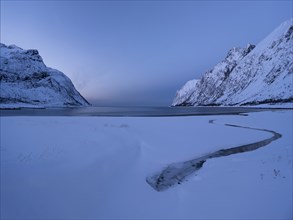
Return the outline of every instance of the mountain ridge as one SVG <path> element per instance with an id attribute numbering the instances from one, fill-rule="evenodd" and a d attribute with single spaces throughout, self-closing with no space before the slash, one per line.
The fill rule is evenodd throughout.
<path id="1" fill-rule="evenodd" d="M 70 79 L 62 72 L 52 68 L 48 67 L 44 64 L 43 60 L 38 51 L 34 49 L 25 50 L 15 45 L 6 46 L 5 44 L 0 43 L 1 54 L 0 59 L 0 78 L 1 82 L 0 91 L 0 98 L 1 108 L 10 107 L 62 107 L 85 106 L 89 106 L 90 104 L 76 89 Z"/>
<path id="2" fill-rule="evenodd" d="M 242 106 L 251 105 L 281 103 L 293 101 L 292 87 L 293 63 L 293 51 L 292 47 L 293 41 L 293 30 L 292 19 L 284 22 L 256 46 L 250 44 L 245 48 L 232 48 L 228 53 L 225 59 L 219 63 L 213 68 L 203 74 L 196 84 L 196 85 L 188 89 L 184 86 L 177 92 L 172 104 L 172 106 Z M 185 97 L 179 94 L 191 94 Z"/>

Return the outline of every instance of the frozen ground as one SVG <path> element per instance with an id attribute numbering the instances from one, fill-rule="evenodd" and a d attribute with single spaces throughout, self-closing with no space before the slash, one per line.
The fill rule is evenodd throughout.
<path id="1" fill-rule="evenodd" d="M 56 219 L 121 218 L 132 219 L 150 218 L 181 219 L 185 218 L 204 219 L 292 219 L 292 110 L 250 113 L 246 115 L 220 116 L 162 117 L 1 117 L 1 219 Z M 146 178 L 174 163 L 190 160 L 224 148 L 230 148 L 262 140 L 273 136 L 267 132 L 228 126 L 223 124 L 232 124 L 250 127 L 273 130 L 281 134 L 281 138 L 255 151 L 211 159 L 206 161 L 201 169 L 191 175 L 184 181 L 162 192 L 157 192 L 146 182 Z M 208 122 L 215 119 L 214 124 Z"/>

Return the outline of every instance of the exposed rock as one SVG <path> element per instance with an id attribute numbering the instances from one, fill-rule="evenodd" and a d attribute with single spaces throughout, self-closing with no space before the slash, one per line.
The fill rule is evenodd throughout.
<path id="1" fill-rule="evenodd" d="M 175 106 L 184 106 L 188 105 L 195 106 L 217 106 L 224 105 L 228 106 L 241 105 L 250 105 L 278 103 L 293 102 L 293 40 L 293 28 L 292 19 L 283 23 L 268 36 L 256 46 L 249 45 L 245 48 L 234 48 L 229 51 L 225 59 L 203 75 L 193 87 L 183 86 L 177 93 L 172 105 Z M 179 96 L 177 94 L 187 94 Z"/>
<path id="2" fill-rule="evenodd" d="M 14 45 L 7 46 L 1 43 L 0 46 L 1 51 L 0 64 L 0 78 L 1 82 L 0 91 L 0 99 L 1 107 L 11 106 L 12 107 L 25 107 L 29 106 L 50 107 L 88 106 L 89 104 L 85 98 L 84 99 L 75 88 L 71 81 L 66 75 L 59 71 L 48 67 L 45 65 L 42 58 L 37 50 L 24 50 Z"/>

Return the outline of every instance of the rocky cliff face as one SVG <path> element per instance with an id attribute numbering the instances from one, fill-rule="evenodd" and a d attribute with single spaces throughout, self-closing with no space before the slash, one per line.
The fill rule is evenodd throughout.
<path id="1" fill-rule="evenodd" d="M 59 71 L 46 66 L 43 61 L 37 50 L 24 50 L 14 45 L 8 46 L 1 43 L 0 46 L 1 53 L 0 62 L 0 78 L 1 82 L 0 91 L 0 99 L 1 107 L 25 107 L 29 106 L 52 107 L 86 106 L 90 104 L 80 94 L 75 88 L 70 79 L 66 75 Z"/>
<path id="2" fill-rule="evenodd" d="M 203 75 L 193 87 L 189 87 L 183 86 L 177 93 L 172 105 L 174 106 L 183 105 L 197 106 L 226 105 L 230 106 L 239 105 L 254 105 L 268 103 L 281 103 L 293 101 L 293 41 L 293 28 L 292 19 L 283 23 L 268 36 L 256 46 L 249 45 L 245 48 L 234 48 L 229 51 L 225 59 Z M 184 96 L 177 94 L 187 94 Z"/>

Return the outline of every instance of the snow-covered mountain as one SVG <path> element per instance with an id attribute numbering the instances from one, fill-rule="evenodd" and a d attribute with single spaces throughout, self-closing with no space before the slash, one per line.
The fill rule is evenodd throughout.
<path id="1" fill-rule="evenodd" d="M 85 100 L 75 88 L 71 81 L 66 75 L 59 71 L 46 66 L 43 61 L 37 50 L 25 50 L 14 45 L 7 46 L 4 44 L 0 43 L 1 56 L 0 59 L 0 78 L 1 82 L 0 91 L 0 101 L 1 107 L 25 107 L 30 106 L 53 107 L 82 106 L 86 106 L 90 104 Z"/>
<path id="2" fill-rule="evenodd" d="M 195 83 L 190 87 L 190 81 L 185 84 L 181 89 L 177 91 L 176 96 L 172 104 L 174 106 L 188 106 L 226 105 L 230 106 L 239 105 L 251 105 L 293 102 L 293 18 L 283 23 L 262 41 L 257 46 L 249 45 L 245 48 L 234 48 L 229 51 L 225 59 L 203 75 L 199 80 L 190 80 Z"/>

